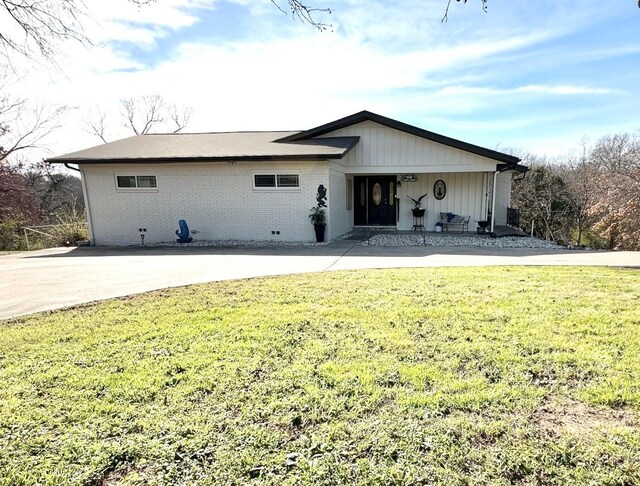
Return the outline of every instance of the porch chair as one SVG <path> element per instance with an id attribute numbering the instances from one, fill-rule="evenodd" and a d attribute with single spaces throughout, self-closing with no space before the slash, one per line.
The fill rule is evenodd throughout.
<path id="1" fill-rule="evenodd" d="M 468 232 L 468 227 L 470 219 L 470 216 L 463 216 L 459 215 L 449 212 L 440 212 L 440 221 L 442 225 L 444 230 L 449 231 L 450 226 L 455 228 L 460 227 L 461 233 Z"/>

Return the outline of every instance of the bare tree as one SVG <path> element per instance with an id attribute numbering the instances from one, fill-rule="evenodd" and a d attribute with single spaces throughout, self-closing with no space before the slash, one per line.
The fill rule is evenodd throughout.
<path id="1" fill-rule="evenodd" d="M 187 127 L 194 110 L 190 107 L 176 104 L 169 104 L 159 95 L 155 94 L 134 98 L 121 99 L 121 111 L 123 126 L 137 135 L 162 132 L 179 133 Z M 109 118 L 103 110 L 93 110 L 84 123 L 87 132 L 100 138 L 102 142 L 106 143 L 110 142 L 109 129 Z"/>
<path id="2" fill-rule="evenodd" d="M 558 168 L 558 173 L 565 181 L 567 190 L 566 194 L 567 200 L 572 209 L 571 214 L 573 217 L 574 240 L 577 245 L 582 245 L 585 232 L 591 228 L 593 224 L 593 219 L 590 214 L 590 210 L 597 198 L 597 189 L 596 185 L 597 175 L 597 169 L 594 164 L 590 161 L 587 145 L 585 141 L 583 141 L 580 155 L 576 157 L 570 157 L 563 165 Z"/>
<path id="3" fill-rule="evenodd" d="M 4 162 L 11 156 L 29 149 L 38 148 L 42 140 L 58 127 L 61 115 L 67 111 L 67 107 L 50 108 L 44 105 L 32 106 L 27 100 L 15 98 L 7 94 L 1 94 L 0 99 L 0 162 Z M 0 86 L 0 93 L 7 93 L 4 86 Z"/>
<path id="4" fill-rule="evenodd" d="M 101 139 L 103 143 L 108 143 L 107 129 L 106 120 L 106 112 L 99 110 L 90 113 L 88 118 L 84 121 L 84 125 L 87 127 L 87 131 L 93 135 L 97 136 Z"/>
<path id="5" fill-rule="evenodd" d="M 623 134 L 604 137 L 598 141 L 590 155 L 590 160 L 594 167 L 594 179 L 595 201 L 589 206 L 589 214 L 593 219 L 594 223 L 593 228 L 599 235 L 607 240 L 609 248 L 635 250 L 640 249 L 640 134 L 633 135 Z"/>
<path id="6" fill-rule="evenodd" d="M 121 100 L 121 103 L 125 120 L 125 126 L 132 129 L 136 135 L 146 134 L 155 126 L 164 122 L 165 103 L 161 96 L 157 95 L 146 95 L 139 98 L 129 98 Z"/>
<path id="7" fill-rule="evenodd" d="M 558 165 L 545 158 L 537 157 L 529 154 L 523 157 L 530 169 L 525 178 L 515 180 L 512 189 L 512 198 L 514 205 L 520 209 L 520 218 L 521 226 L 527 229 L 533 225 L 535 235 L 541 238 L 558 242 L 568 243 L 572 241 L 573 221 L 574 221 L 573 208 L 570 202 L 569 189 Z"/>
<path id="8" fill-rule="evenodd" d="M 179 106 L 175 104 L 171 104 L 167 109 L 167 114 L 172 123 L 172 127 L 171 128 L 173 133 L 178 133 L 185 129 L 188 124 L 193 113 L 193 108 L 189 107 Z"/>
<path id="9" fill-rule="evenodd" d="M 13 165 L 22 174 L 27 186 L 34 195 L 41 212 L 47 222 L 55 222 L 59 212 L 72 212 L 81 213 L 84 209 L 84 204 L 80 178 L 74 174 L 67 171 L 60 171 L 43 161 L 36 164 L 29 164 L 23 161 Z"/>

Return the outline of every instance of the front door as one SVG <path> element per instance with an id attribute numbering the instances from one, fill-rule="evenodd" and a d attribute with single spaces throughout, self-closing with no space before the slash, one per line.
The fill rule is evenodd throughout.
<path id="1" fill-rule="evenodd" d="M 359 225 L 382 226 L 394 226 L 396 223 L 396 176 L 366 176 L 366 177 L 354 177 L 354 196 L 355 202 L 354 223 L 357 227 Z"/>

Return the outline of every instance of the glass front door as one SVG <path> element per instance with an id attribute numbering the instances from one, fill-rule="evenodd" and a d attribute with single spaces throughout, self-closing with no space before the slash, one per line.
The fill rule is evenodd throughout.
<path id="1" fill-rule="evenodd" d="M 396 226 L 396 176 L 358 176 L 354 178 L 354 224 L 357 226 Z"/>

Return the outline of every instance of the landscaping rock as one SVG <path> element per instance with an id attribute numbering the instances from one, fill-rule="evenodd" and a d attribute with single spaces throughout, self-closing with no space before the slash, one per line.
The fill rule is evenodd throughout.
<path id="1" fill-rule="evenodd" d="M 406 234 L 391 233 L 387 234 L 378 234 L 360 243 L 365 246 L 434 246 L 457 247 L 461 246 L 470 247 L 515 248 L 526 248 L 559 249 L 564 248 L 552 242 L 528 237 L 512 237 L 492 238 L 488 236 L 463 235 L 447 234 Z"/>

